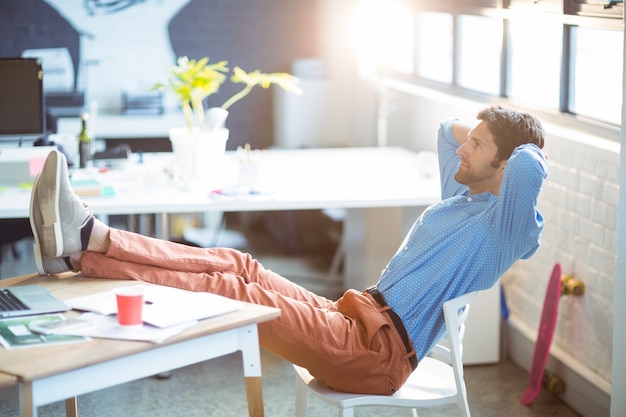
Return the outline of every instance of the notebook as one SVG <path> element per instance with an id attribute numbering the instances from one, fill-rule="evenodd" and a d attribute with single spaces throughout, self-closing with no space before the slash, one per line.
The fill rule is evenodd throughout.
<path id="1" fill-rule="evenodd" d="M 26 286 L 0 287 L 0 318 L 13 317 L 67 311 L 71 309 L 68 305 L 54 297 L 46 288 L 40 285 L 24 285 Z"/>
<path id="2" fill-rule="evenodd" d="M 164 286 L 151 286 L 141 285 L 144 289 L 144 298 L 145 302 L 142 316 L 143 322 L 159 328 L 164 328 L 187 322 L 204 319 L 240 310 L 243 306 L 241 302 L 216 294 L 204 292 L 195 292 Z M 66 301 L 70 306 L 77 310 L 94 312 L 105 315 L 116 314 L 117 310 L 115 295 L 112 290 L 75 298 Z"/>

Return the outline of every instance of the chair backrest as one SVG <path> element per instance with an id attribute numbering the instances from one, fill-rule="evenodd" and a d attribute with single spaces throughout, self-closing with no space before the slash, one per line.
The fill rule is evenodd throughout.
<path id="1" fill-rule="evenodd" d="M 449 338 L 449 333 L 447 330 L 442 337 L 432 349 L 427 356 L 447 363 L 452 365 L 452 357 Z M 465 332 L 465 322 L 469 314 L 470 307 L 469 303 L 458 311 L 458 316 L 456 319 L 456 323 L 450 324 L 458 327 L 458 347 L 461 359 L 463 356 L 463 343 Z M 446 322 L 446 329 L 448 325 Z"/>
<path id="2" fill-rule="evenodd" d="M 469 314 L 470 302 L 477 294 L 477 292 L 472 292 L 443 303 L 443 309 L 446 326 L 447 339 L 449 343 L 450 359 L 457 388 L 457 397 L 465 402 L 464 406 L 468 411 L 466 386 L 464 380 L 462 359 L 463 353 L 463 341 L 465 330 L 465 322 Z"/>

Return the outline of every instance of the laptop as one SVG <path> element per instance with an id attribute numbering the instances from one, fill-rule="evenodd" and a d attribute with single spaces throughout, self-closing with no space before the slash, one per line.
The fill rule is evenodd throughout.
<path id="1" fill-rule="evenodd" d="M 0 287 L 0 318 L 16 317 L 67 311 L 71 309 L 69 306 L 55 297 L 44 287 L 40 285 L 26 285 L 22 286 Z"/>

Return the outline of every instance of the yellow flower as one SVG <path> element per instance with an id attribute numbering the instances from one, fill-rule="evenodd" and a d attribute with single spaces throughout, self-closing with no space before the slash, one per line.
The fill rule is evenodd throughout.
<path id="1" fill-rule="evenodd" d="M 204 110 L 202 101 L 210 95 L 218 92 L 220 86 L 225 82 L 228 71 L 227 61 L 223 61 L 213 64 L 209 64 L 209 58 L 205 57 L 199 60 L 194 60 L 187 57 L 178 57 L 177 65 L 170 67 L 169 72 L 168 84 L 158 83 L 151 89 L 163 90 L 167 89 L 177 95 L 186 118 L 188 129 L 192 129 L 194 115 L 198 126 L 202 128 L 204 121 Z M 299 79 L 287 73 L 274 73 L 264 74 L 257 70 L 247 73 L 239 67 L 234 67 L 231 79 L 232 83 L 241 83 L 245 84 L 244 88 L 225 102 L 221 107 L 225 110 L 244 97 L 257 85 L 266 88 L 275 83 L 290 93 L 301 94 L 301 90 L 298 86 Z"/>
<path id="2" fill-rule="evenodd" d="M 168 72 L 169 74 L 167 85 L 160 83 L 156 84 L 153 89 L 163 90 L 168 89 L 178 96 L 189 130 L 193 128 L 193 119 L 194 115 L 199 126 L 202 126 L 204 122 L 204 111 L 202 101 L 210 95 L 216 93 L 221 85 L 227 79 L 225 74 L 229 71 L 226 60 L 213 64 L 208 64 L 210 58 L 206 57 L 199 60 L 188 59 L 187 57 L 179 57 L 177 61 L 177 65 L 171 67 Z"/>
<path id="3" fill-rule="evenodd" d="M 258 85 L 264 88 L 268 88 L 272 84 L 276 84 L 288 91 L 299 95 L 303 91 L 298 87 L 299 79 L 296 77 L 286 73 L 262 73 L 258 70 L 248 73 L 236 66 L 233 70 L 231 81 L 235 83 L 242 83 L 246 85 L 243 90 L 233 96 L 220 107 L 226 110 L 236 102 L 246 96 L 252 90 L 254 86 Z"/>

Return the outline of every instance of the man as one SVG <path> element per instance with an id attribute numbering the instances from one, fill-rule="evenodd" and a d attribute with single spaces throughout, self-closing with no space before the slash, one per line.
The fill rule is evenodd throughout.
<path id="1" fill-rule="evenodd" d="M 477 114 L 478 123 L 471 128 L 454 119 L 441 123 L 438 140 L 442 193 L 442 201 L 425 210 L 381 275 L 376 288 L 365 290 L 347 290 L 339 300 L 333 301 L 317 295 L 266 269 L 249 255 L 227 248 L 195 248 L 111 228 L 94 218 L 89 208 L 73 194 L 68 181 L 65 160 L 59 152 L 51 152 L 34 186 L 31 199 L 31 223 L 35 238 L 35 255 L 38 271 L 43 274 L 53 274 L 71 270 L 81 271 L 84 276 L 140 280 L 189 290 L 214 292 L 231 298 L 281 308 L 281 318 L 259 325 L 259 339 L 263 348 L 307 369 L 319 380 L 337 390 L 360 393 L 391 394 L 399 388 L 444 332 L 442 302 L 468 292 L 489 288 L 517 259 L 529 257 L 537 250 L 544 220 L 535 207 L 547 171 L 542 150 L 545 133 L 539 121 L 532 116 L 492 105 Z"/>

